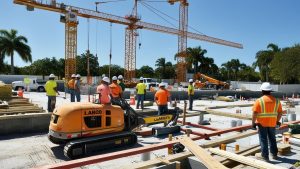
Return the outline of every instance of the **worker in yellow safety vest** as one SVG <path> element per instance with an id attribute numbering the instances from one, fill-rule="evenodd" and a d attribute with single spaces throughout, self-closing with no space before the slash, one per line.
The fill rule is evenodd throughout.
<path id="1" fill-rule="evenodd" d="M 273 159 L 277 159 L 277 155 L 278 151 L 277 144 L 275 136 L 275 131 L 276 125 L 280 126 L 281 125 L 280 121 L 282 114 L 282 106 L 279 100 L 272 96 L 271 93 L 273 89 L 272 88 L 269 82 L 266 82 L 262 84 L 260 88 L 263 96 L 258 99 L 257 99 L 252 108 L 253 113 L 252 120 L 252 128 L 256 130 L 256 129 L 258 125 L 258 131 L 261 149 L 261 153 L 255 155 L 259 159 L 260 159 L 264 161 L 269 161 L 269 157 L 268 142 L 270 143 L 270 150 Z"/>
<path id="2" fill-rule="evenodd" d="M 141 104 L 141 108 L 144 109 L 144 101 L 146 93 L 146 86 L 143 82 L 144 78 L 143 80 L 143 77 L 140 77 L 140 81 L 137 85 L 136 87 L 137 97 L 137 102 L 136 109 L 139 109 L 140 102 Z"/>
<path id="3" fill-rule="evenodd" d="M 56 104 L 56 94 L 60 95 L 59 94 L 59 93 L 57 89 L 57 82 L 53 79 L 55 79 L 55 75 L 54 74 L 50 74 L 49 79 L 46 83 L 45 86 L 46 94 L 48 97 L 48 112 L 53 112 L 54 109 Z"/>
<path id="4" fill-rule="evenodd" d="M 193 79 L 189 79 L 188 91 L 189 105 L 189 110 L 192 110 L 193 108 L 194 93 Z"/>

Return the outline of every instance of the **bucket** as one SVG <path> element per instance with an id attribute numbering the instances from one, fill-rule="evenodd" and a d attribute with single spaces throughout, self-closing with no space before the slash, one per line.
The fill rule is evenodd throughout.
<path id="1" fill-rule="evenodd" d="M 236 123 L 237 121 L 237 126 L 242 126 L 242 120 L 237 120 Z"/>
<path id="2" fill-rule="evenodd" d="M 231 120 L 231 127 L 236 127 L 237 125 L 237 121 L 235 120 Z"/>
<path id="3" fill-rule="evenodd" d="M 204 120 L 204 116 L 203 113 L 200 113 L 199 117 L 198 124 L 202 124 L 203 120 Z"/>
<path id="4" fill-rule="evenodd" d="M 142 153 L 141 158 L 142 161 L 146 161 L 150 160 L 150 152 L 144 152 L 146 153 Z"/>
<path id="5" fill-rule="evenodd" d="M 23 90 L 20 88 L 19 88 L 17 93 L 19 97 L 23 98 Z"/>
<path id="6" fill-rule="evenodd" d="M 287 115 L 288 121 L 295 121 L 296 119 L 296 114 L 289 114 Z"/>
<path id="7" fill-rule="evenodd" d="M 130 96 L 130 105 L 135 105 L 135 97 L 134 96 Z"/>

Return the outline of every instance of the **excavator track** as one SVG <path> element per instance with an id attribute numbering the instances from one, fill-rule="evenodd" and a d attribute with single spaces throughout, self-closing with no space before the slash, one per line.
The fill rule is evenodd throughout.
<path id="1" fill-rule="evenodd" d="M 75 159 L 84 157 L 96 152 L 100 152 L 103 150 L 111 148 L 123 147 L 133 145 L 137 143 L 137 137 L 134 133 L 130 132 L 122 132 L 118 133 L 110 134 L 105 135 L 79 139 L 72 141 L 69 142 L 65 145 L 64 150 L 64 155 L 70 159 Z"/>

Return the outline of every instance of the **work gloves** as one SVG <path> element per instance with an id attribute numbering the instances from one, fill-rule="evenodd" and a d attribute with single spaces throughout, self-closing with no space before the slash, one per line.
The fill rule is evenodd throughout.
<path id="1" fill-rule="evenodd" d="M 257 130 L 257 124 L 256 123 L 252 123 L 252 128 L 250 129 L 254 130 Z"/>
<path id="2" fill-rule="evenodd" d="M 278 128 L 281 126 L 281 122 L 277 121 L 277 123 L 276 124 Z"/>

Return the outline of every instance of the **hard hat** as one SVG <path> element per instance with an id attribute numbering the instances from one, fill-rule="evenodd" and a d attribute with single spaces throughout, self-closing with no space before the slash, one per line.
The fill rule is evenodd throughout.
<path id="1" fill-rule="evenodd" d="M 140 77 L 140 81 L 143 81 L 144 78 L 142 77 Z"/>
<path id="2" fill-rule="evenodd" d="M 117 80 L 117 78 L 118 77 L 114 76 L 112 78 L 113 82 L 115 80 Z"/>
<path id="3" fill-rule="evenodd" d="M 120 75 L 119 74 L 118 79 L 123 79 L 123 77 L 124 76 Z"/>
<path id="4" fill-rule="evenodd" d="M 73 74 L 72 73 L 71 78 L 75 78 L 76 76 L 77 75 Z"/>
<path id="5" fill-rule="evenodd" d="M 50 74 L 49 77 L 50 78 L 55 78 L 55 75 L 54 74 Z"/>
<path id="6" fill-rule="evenodd" d="M 81 77 L 79 73 L 78 75 L 77 73 L 76 78 L 80 78 Z"/>
<path id="7" fill-rule="evenodd" d="M 265 91 L 272 91 L 273 90 L 269 82 L 266 82 L 262 83 L 262 84 L 260 88 L 260 90 Z"/>
<path id="8" fill-rule="evenodd" d="M 192 81 L 193 83 L 193 79 L 189 79 L 190 84 Z"/>
<path id="9" fill-rule="evenodd" d="M 110 83 L 110 79 L 107 77 L 103 77 L 103 79 L 102 80 L 108 83 Z"/>
<path id="10" fill-rule="evenodd" d="M 165 84 L 164 83 L 160 83 L 159 86 L 160 87 L 165 87 Z"/>

